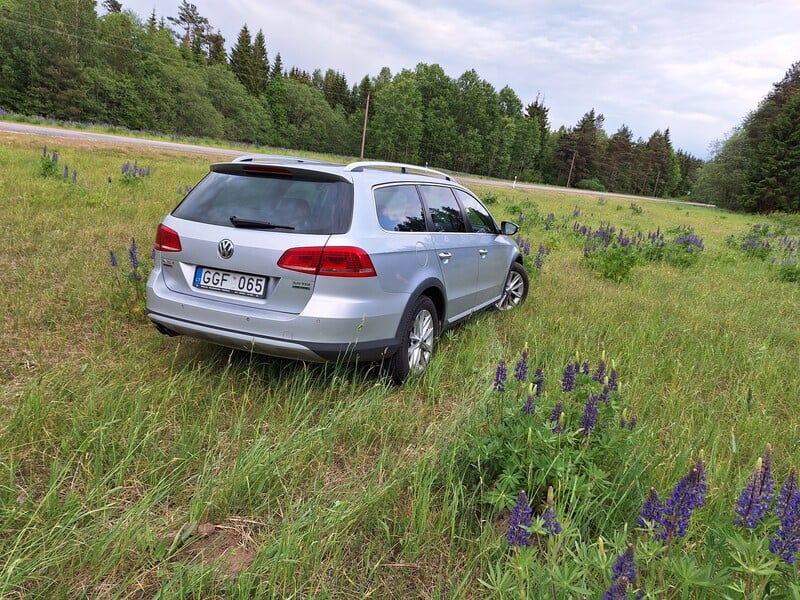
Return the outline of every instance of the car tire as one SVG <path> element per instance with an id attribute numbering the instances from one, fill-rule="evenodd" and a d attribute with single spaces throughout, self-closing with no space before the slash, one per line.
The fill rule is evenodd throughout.
<path id="1" fill-rule="evenodd" d="M 494 308 L 500 311 L 508 311 L 518 306 L 524 302 L 527 296 L 529 288 L 529 277 L 527 272 L 521 264 L 514 262 L 511 266 L 505 282 L 503 292 L 501 298 L 495 303 Z"/>
<path id="2" fill-rule="evenodd" d="M 421 296 L 414 301 L 404 315 L 400 325 L 401 341 L 396 351 L 387 364 L 387 370 L 393 382 L 398 385 L 404 383 L 409 376 L 418 376 L 425 372 L 432 358 L 436 341 L 439 334 L 439 322 L 436 308 L 432 300 L 426 296 Z"/>

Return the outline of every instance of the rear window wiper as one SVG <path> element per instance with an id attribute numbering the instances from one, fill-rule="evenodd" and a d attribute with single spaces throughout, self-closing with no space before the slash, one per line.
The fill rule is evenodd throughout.
<path id="1" fill-rule="evenodd" d="M 288 225 L 276 224 L 266 221 L 239 218 L 234 215 L 229 218 L 230 222 L 237 228 L 259 229 L 279 229 L 294 230 L 295 226 Z"/>

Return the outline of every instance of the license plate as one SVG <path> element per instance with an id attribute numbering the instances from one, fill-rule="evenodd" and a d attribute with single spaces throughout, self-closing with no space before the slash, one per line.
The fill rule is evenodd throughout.
<path id="1" fill-rule="evenodd" d="M 193 283 L 194 287 L 252 297 L 266 297 L 266 278 L 258 276 L 202 267 L 196 267 Z"/>

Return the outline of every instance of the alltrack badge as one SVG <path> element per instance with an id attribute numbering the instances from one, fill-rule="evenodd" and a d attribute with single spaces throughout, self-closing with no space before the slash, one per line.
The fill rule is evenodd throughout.
<path id="1" fill-rule="evenodd" d="M 234 252 L 234 246 L 232 241 L 228 239 L 224 239 L 219 242 L 218 247 L 218 252 L 221 258 L 226 259 L 231 258 Z"/>

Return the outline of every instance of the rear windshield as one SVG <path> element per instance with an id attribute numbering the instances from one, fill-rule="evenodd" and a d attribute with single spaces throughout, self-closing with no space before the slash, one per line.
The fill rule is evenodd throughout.
<path id="1" fill-rule="evenodd" d="M 352 184 L 340 181 L 305 180 L 294 178 L 267 176 L 262 174 L 210 172 L 187 196 L 172 213 L 175 217 L 210 224 L 234 227 L 234 223 L 263 224 L 265 229 L 289 233 L 341 234 L 348 230 L 352 219 L 353 201 Z"/>

